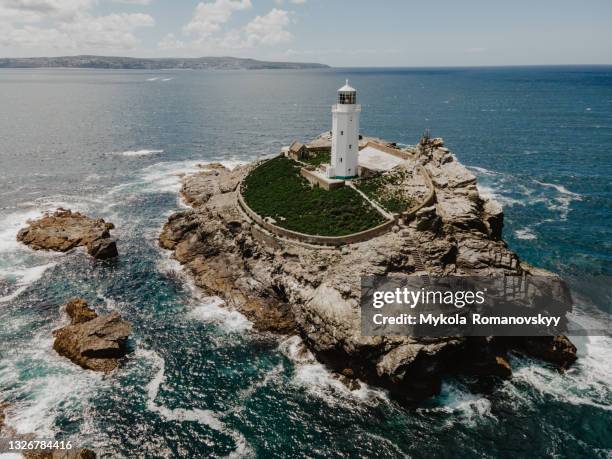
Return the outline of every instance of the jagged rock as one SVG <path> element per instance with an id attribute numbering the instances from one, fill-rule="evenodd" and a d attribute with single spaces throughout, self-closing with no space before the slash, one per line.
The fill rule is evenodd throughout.
<path id="1" fill-rule="evenodd" d="M 9 407 L 9 403 L 0 403 L 0 435 L 6 437 L 9 435 L 1 435 L 4 433 L 5 427 L 5 418 L 6 420 L 5 410 Z"/>
<path id="2" fill-rule="evenodd" d="M 131 325 L 120 317 L 116 312 L 103 316 L 99 316 L 81 299 L 76 299 L 66 304 L 66 310 L 71 319 L 71 324 L 53 332 L 55 339 L 53 347 L 60 355 L 68 358 L 83 368 L 96 371 L 107 372 L 114 370 L 117 366 L 119 359 L 127 354 L 126 343 L 131 331 Z"/>
<path id="3" fill-rule="evenodd" d="M 88 307 L 87 303 L 83 299 L 77 298 L 68 302 L 65 307 L 66 312 L 71 320 L 71 325 L 81 324 L 89 321 L 94 319 L 98 317 L 97 313 Z"/>
<path id="4" fill-rule="evenodd" d="M 86 246 L 89 254 L 97 258 L 103 259 L 117 256 L 116 242 L 110 236 L 110 230 L 114 228 L 113 223 L 108 223 L 101 219 L 93 219 L 80 213 L 60 208 L 53 213 L 47 213 L 38 219 L 28 221 L 28 227 L 21 229 L 17 235 L 17 240 L 36 250 L 50 250 L 62 252 L 66 252 L 78 246 Z"/>
<path id="5" fill-rule="evenodd" d="M 566 336 L 547 336 L 545 337 L 527 337 L 516 344 L 525 352 L 532 356 L 555 364 L 562 370 L 569 368 L 577 359 L 577 349 Z"/>
<path id="6" fill-rule="evenodd" d="M 87 244 L 87 250 L 90 255 L 97 259 L 108 259 L 113 258 L 118 256 L 117 246 L 115 240 L 108 238 L 104 238 L 100 239 L 97 239 Z"/>
<path id="7" fill-rule="evenodd" d="M 242 167 L 237 167 L 231 171 L 221 164 L 217 163 L 212 163 L 214 164 L 203 166 L 210 170 L 203 171 L 193 175 L 188 176 L 184 179 L 181 193 L 186 202 L 195 207 L 205 204 L 211 196 L 234 191 L 248 168 Z"/>
<path id="8" fill-rule="evenodd" d="M 376 238 L 340 249 L 326 248 L 315 249 L 272 236 L 251 222 L 238 210 L 235 189 L 241 178 L 250 170 L 248 166 L 232 171 L 222 168 L 184 178 L 182 193 L 186 201 L 193 203 L 195 209 L 174 214 L 165 224 L 159 239 L 161 246 L 174 251 L 174 256 L 193 277 L 195 283 L 209 294 L 221 296 L 228 307 L 240 311 L 253 321 L 256 329 L 285 333 L 297 331 L 314 357 L 349 380 L 360 380 L 386 388 L 397 398 L 406 402 L 416 401 L 439 393 L 443 376 L 449 373 L 464 373 L 505 378 L 511 377 L 511 368 L 505 356 L 508 350 L 520 347 L 517 342 L 484 340 L 476 338 L 450 338 L 370 337 L 361 335 L 359 308 L 361 275 L 412 275 L 426 270 L 433 275 L 459 275 L 482 276 L 523 273 L 522 263 L 501 239 L 503 212 L 492 203 L 486 203 L 478 193 L 475 177 L 452 156 L 439 139 L 433 147 L 430 141 L 416 147 L 417 160 L 430 173 L 435 189 L 435 203 L 419 211 L 413 221 L 399 231 L 390 231 Z M 553 352 L 550 344 L 540 347 L 539 355 L 563 366 L 569 361 L 572 350 L 568 345 L 561 352 L 559 342 Z M 330 142 L 327 132 L 310 144 L 323 147 Z"/>
<path id="9" fill-rule="evenodd" d="M 493 200 L 487 199 L 484 203 L 484 210 L 483 219 L 487 227 L 490 237 L 495 240 L 499 240 L 502 238 L 503 220 L 504 217 L 503 210 L 500 204 Z"/>
<path id="10" fill-rule="evenodd" d="M 428 206 L 430 207 L 425 207 L 416 212 L 415 216 L 416 222 L 416 229 L 419 231 L 429 231 L 436 232 L 439 227 L 440 223 L 440 219 L 437 215 L 436 210 L 434 206 Z"/>

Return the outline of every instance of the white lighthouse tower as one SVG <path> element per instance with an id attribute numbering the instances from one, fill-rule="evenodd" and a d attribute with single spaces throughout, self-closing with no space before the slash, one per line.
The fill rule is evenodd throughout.
<path id="1" fill-rule="evenodd" d="M 338 90 L 338 97 L 337 104 L 332 106 L 332 136 L 331 159 L 331 169 L 328 173 L 336 178 L 343 179 L 357 177 L 358 171 L 359 133 L 359 117 L 361 110 L 361 105 L 357 105 L 356 100 L 356 90 L 350 86 L 347 79 L 346 84 Z"/>

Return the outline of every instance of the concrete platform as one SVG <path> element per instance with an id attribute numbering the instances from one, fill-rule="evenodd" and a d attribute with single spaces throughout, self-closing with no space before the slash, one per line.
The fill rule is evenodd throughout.
<path id="1" fill-rule="evenodd" d="M 405 159 L 393 154 L 387 152 L 375 145 L 369 144 L 359 151 L 358 161 L 358 165 L 372 171 L 378 171 L 382 172 L 390 170 L 405 161 Z"/>
<path id="2" fill-rule="evenodd" d="M 309 170 L 303 167 L 300 171 L 301 175 L 309 181 L 312 185 L 319 186 L 324 189 L 327 190 L 339 188 L 345 185 L 345 181 L 341 179 L 333 179 L 326 176 L 324 171 L 320 170 Z"/>

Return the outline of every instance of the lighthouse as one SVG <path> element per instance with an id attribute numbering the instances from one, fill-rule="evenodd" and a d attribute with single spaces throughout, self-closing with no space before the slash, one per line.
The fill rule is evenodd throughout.
<path id="1" fill-rule="evenodd" d="M 332 136 L 331 159 L 331 167 L 328 173 L 332 177 L 340 179 L 348 179 L 358 176 L 359 130 L 359 117 L 361 110 L 361 106 L 356 103 L 356 90 L 349 85 L 348 80 L 346 80 L 346 84 L 338 90 L 338 95 L 337 104 L 332 106 Z"/>

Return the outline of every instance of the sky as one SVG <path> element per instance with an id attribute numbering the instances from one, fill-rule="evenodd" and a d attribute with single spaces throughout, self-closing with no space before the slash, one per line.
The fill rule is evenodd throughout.
<path id="1" fill-rule="evenodd" d="M 142 57 L 183 57 L 224 56 L 247 57 L 258 59 L 325 63 L 334 66 L 444 66 L 612 64 L 612 0 L 369 0 L 12 0 L 0 0 L 0 57 L 50 56 L 88 54 Z"/>

